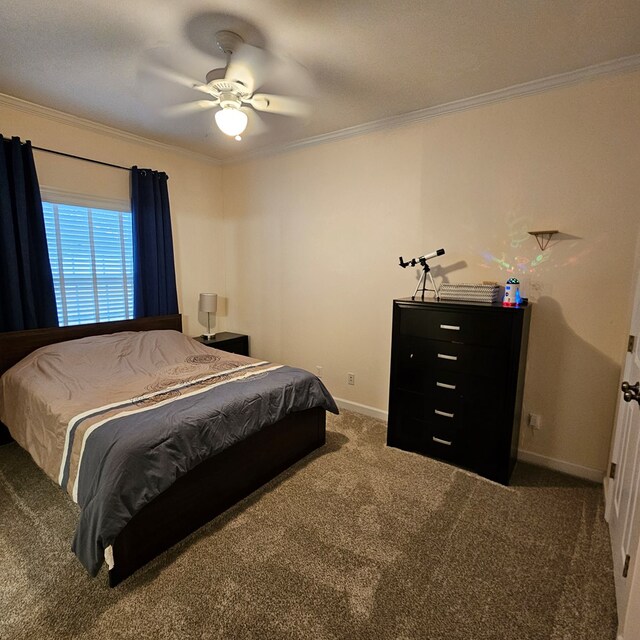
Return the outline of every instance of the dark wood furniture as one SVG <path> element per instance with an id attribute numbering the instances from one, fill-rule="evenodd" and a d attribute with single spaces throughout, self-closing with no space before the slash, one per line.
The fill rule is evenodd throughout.
<path id="1" fill-rule="evenodd" d="M 109 584 L 114 587 L 136 570 L 234 504 L 325 443 L 325 409 L 312 409 L 290 415 L 276 423 L 265 427 L 251 436 L 207 460 L 179 479 L 168 489 L 143 508 L 125 527 L 115 540 L 113 547 L 116 564 L 109 574 Z"/>
<path id="2" fill-rule="evenodd" d="M 266 425 L 258 432 L 207 460 L 183 476 L 134 516 L 113 543 L 115 566 L 109 572 L 109 585 L 114 587 L 143 565 L 308 454 L 325 443 L 325 410 L 318 408 L 294 413 L 271 425 Z M 25 356 L 41 346 L 78 338 L 130 330 L 174 329 L 181 330 L 181 316 L 175 315 L 77 326 L 5 333 L 0 335 L 0 375 Z"/>
<path id="3" fill-rule="evenodd" d="M 199 336 L 194 338 L 196 340 L 207 346 L 225 351 L 242 355 L 249 356 L 249 340 L 248 335 L 229 332 L 218 332 L 213 338 L 209 339 L 203 336 Z"/>
<path id="4" fill-rule="evenodd" d="M 445 301 L 400 299 L 393 302 L 393 319 L 390 396 L 387 445 L 432 456 L 469 469 L 496 482 L 507 484 L 516 462 L 531 306 L 505 307 L 498 303 L 490 304 Z"/>
<path id="5" fill-rule="evenodd" d="M 0 421 L 0 446 L 12 442 L 12 438 L 6 426 Z"/>

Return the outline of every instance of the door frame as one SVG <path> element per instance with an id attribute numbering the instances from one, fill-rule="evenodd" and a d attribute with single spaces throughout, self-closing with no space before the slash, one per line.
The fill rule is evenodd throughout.
<path id="1" fill-rule="evenodd" d="M 636 382 L 628 378 L 633 372 L 633 359 L 640 351 L 640 287 L 640 234 L 637 241 L 633 276 L 632 293 L 633 298 L 629 320 L 629 335 L 635 334 L 635 345 L 632 352 L 626 352 L 617 390 L 617 399 L 609 462 L 604 479 L 605 519 L 609 524 L 613 515 L 616 485 L 616 481 L 621 479 L 620 472 L 624 445 L 622 438 L 625 420 L 632 419 L 633 411 L 640 411 L 640 407 L 632 400 L 630 406 L 623 404 L 620 388 L 622 381 Z M 640 640 L 640 535 L 640 490 L 635 503 L 628 516 L 634 520 L 630 525 L 635 533 L 635 540 L 630 540 L 627 552 L 631 557 L 628 573 L 625 582 L 624 600 L 621 602 L 618 584 L 623 578 L 613 575 L 616 582 L 616 598 L 618 610 L 618 640 Z M 615 571 L 620 569 L 619 549 L 613 547 L 614 540 L 612 535 L 611 547 Z M 617 464 L 615 480 L 610 478 L 611 463 Z M 637 473 L 635 479 L 639 482 Z M 624 610 L 619 610 L 622 605 Z"/>

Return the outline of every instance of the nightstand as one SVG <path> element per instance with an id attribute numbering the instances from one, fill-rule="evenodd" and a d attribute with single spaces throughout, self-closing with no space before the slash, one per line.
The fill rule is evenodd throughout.
<path id="1" fill-rule="evenodd" d="M 248 335 L 240 334 L 229 332 L 217 332 L 214 338 L 208 339 L 202 336 L 194 337 L 195 340 L 207 346 L 225 351 L 242 355 L 249 356 L 249 340 Z"/>

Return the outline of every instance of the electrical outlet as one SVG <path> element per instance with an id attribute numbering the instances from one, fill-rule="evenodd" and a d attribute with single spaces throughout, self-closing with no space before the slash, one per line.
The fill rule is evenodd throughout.
<path id="1" fill-rule="evenodd" d="M 540 429 L 542 426 L 542 416 L 538 414 L 529 413 L 528 418 L 528 425 L 533 429 Z"/>
<path id="2" fill-rule="evenodd" d="M 353 373 L 348 373 L 347 376 L 347 383 L 350 385 L 355 385 L 355 374 Z"/>
<path id="3" fill-rule="evenodd" d="M 316 368 L 316 374 L 318 378 L 322 378 L 323 367 L 319 365 L 317 365 Z"/>

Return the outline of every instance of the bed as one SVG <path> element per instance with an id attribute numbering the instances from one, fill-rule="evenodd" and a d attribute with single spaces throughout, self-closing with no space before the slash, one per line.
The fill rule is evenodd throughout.
<path id="1" fill-rule="evenodd" d="M 305 371 L 210 349 L 182 335 L 180 315 L 0 334 L 0 391 L 0 415 L 11 433 L 53 480 L 62 485 L 82 508 L 73 547 L 84 566 L 95 576 L 104 558 L 109 566 L 109 585 L 115 586 L 142 566 L 325 442 L 325 410 L 337 412 L 334 401 L 318 379 Z M 92 364 L 100 360 L 100 375 Z"/>

